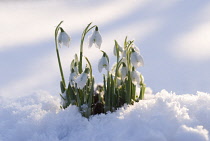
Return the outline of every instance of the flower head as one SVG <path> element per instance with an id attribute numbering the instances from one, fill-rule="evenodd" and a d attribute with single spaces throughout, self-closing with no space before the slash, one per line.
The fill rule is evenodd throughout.
<path id="1" fill-rule="evenodd" d="M 131 57 L 131 62 L 134 67 L 137 68 L 144 65 L 144 62 L 142 57 L 139 52 L 137 52 L 133 49 L 132 48 Z"/>
<path id="2" fill-rule="evenodd" d="M 60 27 L 61 32 L 60 33 L 58 37 L 58 43 L 61 45 L 59 46 L 64 45 L 68 47 L 69 47 L 70 42 L 70 38 L 67 33 L 63 30 L 64 29 Z"/>
<path id="3" fill-rule="evenodd" d="M 73 68 L 72 68 L 69 78 L 70 85 L 74 86 L 75 82 L 75 80 L 77 77 L 77 73 L 75 72 Z"/>
<path id="4" fill-rule="evenodd" d="M 90 70 L 89 68 L 86 68 L 85 71 L 78 76 L 75 81 L 77 85 L 77 86 L 79 89 L 83 89 L 86 84 L 88 79 L 88 75 Z"/>
<path id="5" fill-rule="evenodd" d="M 128 71 L 125 63 L 123 61 L 123 65 L 121 69 L 121 77 L 123 81 L 124 81 L 127 75 Z"/>
<path id="6" fill-rule="evenodd" d="M 92 47 L 93 44 L 95 44 L 95 48 L 96 47 L 100 49 L 102 42 L 102 38 L 98 30 L 98 27 L 96 26 L 94 31 L 93 32 L 91 36 L 89 36 L 89 45 L 87 46 Z"/>
<path id="7" fill-rule="evenodd" d="M 105 68 L 108 72 L 109 70 L 109 61 L 107 56 L 105 52 L 104 51 L 102 58 L 99 60 L 98 65 L 98 69 L 101 74 L 103 68 Z"/>
<path id="8" fill-rule="evenodd" d="M 131 75 L 132 83 L 135 85 L 140 84 L 141 79 L 140 78 L 140 73 L 133 68 L 132 73 L 131 71 Z"/>

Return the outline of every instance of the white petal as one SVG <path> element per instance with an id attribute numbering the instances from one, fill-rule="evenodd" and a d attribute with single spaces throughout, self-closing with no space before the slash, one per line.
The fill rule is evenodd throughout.
<path id="1" fill-rule="evenodd" d="M 144 62 L 143 57 L 139 54 L 137 57 L 138 62 L 139 66 L 140 68 L 140 66 L 144 66 Z"/>
<path id="2" fill-rule="evenodd" d="M 73 73 L 70 73 L 69 81 L 71 85 L 74 85 L 76 77 L 77 77 L 77 75 L 74 71 Z"/>
<path id="3" fill-rule="evenodd" d="M 108 61 L 106 57 L 103 57 L 103 68 L 105 68 L 108 72 L 109 70 L 109 65 Z"/>
<path id="4" fill-rule="evenodd" d="M 80 89 L 84 88 L 85 84 L 86 86 L 87 78 L 87 74 L 83 72 L 83 73 L 79 75 L 75 81 L 77 83 L 77 87 Z"/>
<path id="5" fill-rule="evenodd" d="M 99 60 L 98 65 L 98 69 L 100 73 L 102 72 L 103 64 L 103 59 L 102 61 L 103 57 Z"/>
<path id="6" fill-rule="evenodd" d="M 122 67 L 121 70 L 121 77 L 123 81 L 125 80 L 127 73 L 127 68 L 126 67 Z"/>
<path id="7" fill-rule="evenodd" d="M 134 45 L 134 47 L 133 47 L 136 52 L 140 53 L 140 52 L 139 48 Z"/>
<path id="8" fill-rule="evenodd" d="M 68 47 L 69 47 L 70 42 L 70 38 L 66 32 L 63 32 L 62 39 L 63 37 L 62 41 L 63 39 L 63 44 Z"/>
<path id="9" fill-rule="evenodd" d="M 109 65 L 108 61 L 106 57 L 102 56 L 103 57 L 99 60 L 98 67 L 99 72 L 101 73 L 103 68 L 105 68 L 108 72 L 109 70 Z"/>
<path id="10" fill-rule="evenodd" d="M 88 46 L 89 48 L 92 47 L 92 46 L 95 41 L 94 42 L 95 38 L 95 32 L 93 32 L 89 37 L 89 42 Z"/>
<path id="11" fill-rule="evenodd" d="M 140 76 L 139 72 L 135 71 L 133 71 L 131 72 L 132 82 L 134 85 L 139 84 L 140 84 Z"/>
<path id="12" fill-rule="evenodd" d="M 109 71 L 109 64 L 107 60 L 107 63 L 105 67 L 106 70 Z"/>
<path id="13" fill-rule="evenodd" d="M 68 47 L 69 47 L 70 42 L 70 38 L 66 32 L 60 32 L 59 36 L 58 37 L 58 43 L 61 45 L 62 44 Z"/>
<path id="14" fill-rule="evenodd" d="M 102 42 L 102 38 L 99 32 L 100 31 L 94 31 L 95 33 L 95 46 L 100 49 Z"/>
<path id="15" fill-rule="evenodd" d="M 61 44 L 62 42 L 62 34 L 60 33 L 58 37 L 58 43 Z"/>
<path id="16" fill-rule="evenodd" d="M 131 62 L 134 67 L 137 68 L 144 65 L 143 59 L 141 55 L 140 54 L 136 52 L 132 52 L 131 55 Z"/>

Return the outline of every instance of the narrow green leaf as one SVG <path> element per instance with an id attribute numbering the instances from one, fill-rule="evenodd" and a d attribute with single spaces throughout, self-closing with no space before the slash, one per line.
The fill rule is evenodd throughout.
<path id="1" fill-rule="evenodd" d="M 61 80 L 60 82 L 60 85 L 61 93 L 64 93 L 66 89 L 65 88 L 64 84 Z"/>

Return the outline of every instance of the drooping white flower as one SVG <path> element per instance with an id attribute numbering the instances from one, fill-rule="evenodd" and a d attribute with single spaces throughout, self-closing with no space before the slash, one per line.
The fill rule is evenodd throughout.
<path id="1" fill-rule="evenodd" d="M 118 47 L 119 53 L 122 53 L 123 52 L 123 48 L 116 42 L 116 43 Z M 117 54 L 117 49 L 116 45 L 114 45 L 113 52 L 116 57 Z"/>
<path id="2" fill-rule="evenodd" d="M 103 53 L 103 55 L 101 59 L 99 60 L 98 65 L 98 69 L 101 74 L 103 68 L 105 68 L 108 72 L 109 70 L 109 62 L 107 57 L 105 53 Z"/>
<path id="3" fill-rule="evenodd" d="M 102 42 L 102 38 L 99 31 L 98 32 L 98 28 L 97 25 L 91 36 L 89 36 L 89 45 L 87 46 L 92 47 L 93 44 L 95 44 L 95 47 L 100 49 Z"/>
<path id="4" fill-rule="evenodd" d="M 77 78 L 77 74 L 74 70 L 73 68 L 72 68 L 69 78 L 70 85 L 73 86 L 74 86 L 76 78 Z"/>
<path id="5" fill-rule="evenodd" d="M 61 45 L 65 45 L 65 46 L 69 47 L 70 42 L 70 38 L 68 34 L 63 30 L 64 29 L 60 27 L 61 32 L 60 33 L 58 37 L 58 42 L 61 48 Z"/>
<path id="6" fill-rule="evenodd" d="M 123 81 L 124 81 L 127 75 L 128 71 L 128 70 L 125 63 L 123 63 L 123 66 L 121 68 L 121 77 Z"/>
<path id="7" fill-rule="evenodd" d="M 77 86 L 79 89 L 83 89 L 86 84 L 88 79 L 89 69 L 90 68 L 86 68 L 85 71 L 78 76 L 75 81 L 77 85 Z"/>
<path id="8" fill-rule="evenodd" d="M 133 69 L 133 71 L 131 73 L 131 79 L 133 84 L 135 85 L 140 84 L 141 79 L 140 78 L 140 73 L 137 71 Z"/>
<path id="9" fill-rule="evenodd" d="M 139 66 L 144 66 L 144 63 L 143 58 L 140 54 L 140 53 L 137 52 L 133 49 L 131 53 L 131 59 L 130 57 L 132 65 L 136 68 L 141 67 Z"/>

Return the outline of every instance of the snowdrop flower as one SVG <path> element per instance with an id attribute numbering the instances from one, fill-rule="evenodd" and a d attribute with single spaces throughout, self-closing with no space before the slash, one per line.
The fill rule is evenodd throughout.
<path id="1" fill-rule="evenodd" d="M 140 77 L 140 73 L 138 71 L 134 70 L 134 67 L 131 73 L 132 84 L 133 83 L 135 85 L 140 84 L 140 80 L 141 82 Z"/>
<path id="2" fill-rule="evenodd" d="M 61 32 L 60 33 L 58 37 L 58 43 L 61 45 L 59 46 L 64 45 L 68 47 L 69 47 L 70 42 L 70 38 L 67 33 L 63 30 L 64 29 L 60 27 Z"/>
<path id="3" fill-rule="evenodd" d="M 117 54 L 117 50 L 116 45 L 114 45 L 113 52 L 116 57 Z M 123 52 L 123 48 L 117 43 L 119 51 L 119 53 L 122 53 Z"/>
<path id="4" fill-rule="evenodd" d="M 123 81 L 124 81 L 127 75 L 128 70 L 127 69 L 126 65 L 123 61 L 123 65 L 121 69 L 121 77 Z"/>
<path id="5" fill-rule="evenodd" d="M 77 74 L 74 70 L 73 68 L 72 68 L 69 78 L 70 85 L 73 86 L 75 84 L 75 80 L 77 76 Z"/>
<path id="6" fill-rule="evenodd" d="M 99 60 L 98 65 L 98 69 L 101 74 L 103 68 L 105 68 L 108 72 L 109 70 L 109 62 L 105 52 L 104 51 L 102 58 Z"/>
<path id="7" fill-rule="evenodd" d="M 131 62 L 134 67 L 137 68 L 144 65 L 144 62 L 142 57 L 139 52 L 137 52 L 133 49 L 132 48 L 131 57 Z"/>
<path id="8" fill-rule="evenodd" d="M 79 89 L 83 89 L 87 82 L 88 78 L 89 70 L 90 72 L 89 68 L 86 68 L 85 71 L 78 76 L 75 81 L 77 85 L 77 86 Z"/>
<path id="9" fill-rule="evenodd" d="M 94 31 L 93 32 L 91 36 L 89 36 L 89 45 L 87 46 L 92 47 L 93 44 L 95 44 L 95 48 L 96 47 L 100 49 L 102 42 L 102 38 L 98 30 L 98 27 L 96 26 Z"/>

